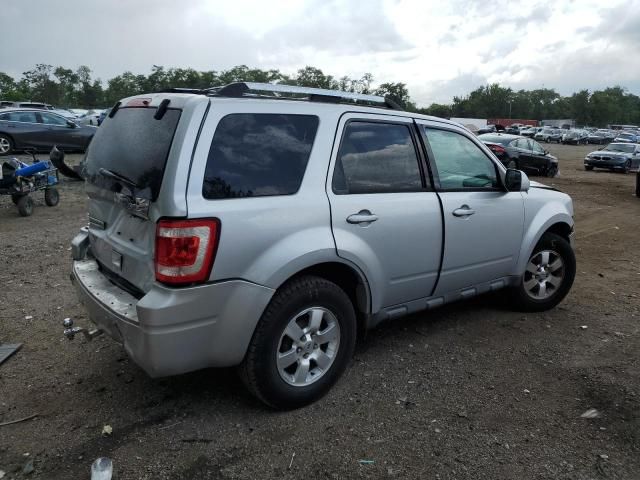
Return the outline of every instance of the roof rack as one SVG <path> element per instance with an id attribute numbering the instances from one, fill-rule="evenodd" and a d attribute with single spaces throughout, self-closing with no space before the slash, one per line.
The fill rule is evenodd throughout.
<path id="1" fill-rule="evenodd" d="M 314 102 L 333 103 L 363 103 L 395 110 L 404 110 L 397 103 L 387 97 L 325 89 L 277 84 L 246 82 L 235 82 L 222 87 L 217 87 L 204 90 L 210 95 L 226 97 L 253 97 L 287 99 L 302 99 Z M 271 95 L 260 95 L 267 93 Z"/>

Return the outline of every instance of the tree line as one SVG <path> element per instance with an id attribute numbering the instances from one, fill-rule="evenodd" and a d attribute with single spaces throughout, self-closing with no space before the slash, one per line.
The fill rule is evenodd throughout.
<path id="1" fill-rule="evenodd" d="M 455 117 L 490 118 L 550 119 L 573 118 L 580 125 L 604 126 L 611 123 L 640 124 L 640 97 L 619 86 L 594 91 L 582 90 L 569 96 L 562 96 L 553 89 L 515 90 L 495 84 L 481 86 L 464 96 L 455 96 L 450 104 L 432 104 L 427 107 L 418 107 L 411 98 L 405 82 L 388 82 L 374 86 L 374 78 L 369 72 L 359 78 L 337 77 L 326 74 L 319 68 L 307 66 L 288 76 L 276 69 L 266 70 L 240 65 L 227 70 L 198 71 L 190 68 L 170 68 L 154 65 L 148 75 L 125 72 L 104 82 L 93 76 L 90 67 L 81 66 L 75 70 L 38 63 L 33 69 L 23 73 L 21 78 L 16 79 L 0 71 L 0 99 L 40 101 L 63 107 L 102 107 L 112 105 L 121 98 L 142 93 L 154 92 L 173 87 L 200 89 L 224 85 L 239 81 L 278 83 L 388 96 L 408 110 L 446 118 Z"/>

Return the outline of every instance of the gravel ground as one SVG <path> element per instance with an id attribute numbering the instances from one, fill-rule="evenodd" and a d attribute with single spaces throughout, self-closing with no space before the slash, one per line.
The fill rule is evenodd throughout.
<path id="1" fill-rule="evenodd" d="M 122 348 L 105 336 L 88 343 L 79 338 L 69 343 L 62 335 L 61 319 L 69 316 L 86 325 L 86 314 L 77 301 L 68 278 L 70 260 L 69 241 L 87 217 L 82 183 L 63 182 L 59 207 L 49 209 L 39 196 L 33 217 L 21 219 L 7 197 L 0 197 L 0 342 L 24 342 L 24 348 L 0 367 L 0 423 L 36 414 L 36 419 L 0 427 L 0 467 L 6 478 L 87 479 L 91 462 L 100 455 L 113 458 L 117 479 L 319 478 L 544 479 L 640 479 L 640 300 L 640 259 L 637 255 L 640 201 L 633 196 L 635 175 L 583 171 L 581 160 L 590 147 L 550 146 L 550 150 L 560 158 L 560 177 L 542 180 L 572 195 L 576 209 L 578 274 L 572 292 L 560 306 L 550 312 L 524 315 L 507 310 L 499 293 L 383 325 L 361 340 L 352 365 L 328 396 L 310 407 L 287 413 L 270 411 L 246 393 L 233 370 L 208 370 L 166 379 L 150 379 L 128 358 Z M 597 409 L 596 418 L 581 418 L 588 409 Z M 102 435 L 104 425 L 112 426 L 112 435 Z M 35 470 L 23 473 L 30 460 Z"/>

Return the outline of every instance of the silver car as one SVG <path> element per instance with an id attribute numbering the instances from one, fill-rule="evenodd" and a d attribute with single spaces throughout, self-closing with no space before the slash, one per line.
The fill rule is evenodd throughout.
<path id="1" fill-rule="evenodd" d="M 237 366 L 250 391 L 274 408 L 294 408 L 313 402 L 329 390 L 347 367 L 359 335 L 383 321 L 505 288 L 516 309 L 532 311 L 551 309 L 565 297 L 573 282 L 576 267 L 573 249 L 573 208 L 570 196 L 528 180 L 523 172 L 506 169 L 490 150 L 464 127 L 449 121 L 403 111 L 382 97 L 278 85 L 239 83 L 213 90 L 160 93 L 122 99 L 110 112 L 87 150 L 85 171 L 90 223 L 74 238 L 72 279 L 96 329 L 90 332 L 66 322 L 67 335 L 109 333 L 151 377 L 173 375 L 207 367 Z"/>

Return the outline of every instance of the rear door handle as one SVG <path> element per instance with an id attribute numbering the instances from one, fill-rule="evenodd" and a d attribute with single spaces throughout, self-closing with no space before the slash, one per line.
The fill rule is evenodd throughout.
<path id="1" fill-rule="evenodd" d="M 475 210 L 471 209 L 468 205 L 465 204 L 460 207 L 452 212 L 454 216 L 459 217 L 467 217 L 472 215 L 475 214 Z"/>
<path id="2" fill-rule="evenodd" d="M 378 220 L 378 216 L 372 213 L 368 210 L 362 210 L 356 214 L 353 214 L 347 217 L 347 222 L 351 224 L 368 224 L 374 222 Z"/>

